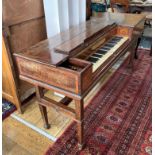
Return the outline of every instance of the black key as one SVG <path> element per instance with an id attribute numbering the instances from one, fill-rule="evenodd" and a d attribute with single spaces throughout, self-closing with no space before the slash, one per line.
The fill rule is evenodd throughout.
<path id="1" fill-rule="evenodd" d="M 108 43 L 112 43 L 113 44 L 117 42 L 115 40 L 110 40 Z M 117 41 L 118 42 L 118 41 Z"/>
<path id="2" fill-rule="evenodd" d="M 105 48 L 100 48 L 99 50 L 108 52 L 110 50 Z"/>
<path id="3" fill-rule="evenodd" d="M 99 58 L 103 57 L 102 56 L 102 55 L 96 53 L 91 56 L 93 56 Z"/>
<path id="4" fill-rule="evenodd" d="M 113 38 L 111 41 L 119 42 L 120 40 L 121 39 L 117 39 Z"/>
<path id="5" fill-rule="evenodd" d="M 107 43 L 112 42 L 118 42 L 118 40 L 112 39 Z"/>
<path id="6" fill-rule="evenodd" d="M 120 39 L 120 41 L 123 37 L 116 36 L 113 38 Z"/>
<path id="7" fill-rule="evenodd" d="M 89 61 L 93 63 L 94 63 L 99 60 L 97 59 L 99 58 L 90 57 L 89 56 L 88 61 Z"/>
<path id="8" fill-rule="evenodd" d="M 111 41 L 107 43 L 109 43 L 115 45 L 117 44 L 117 42 Z"/>
<path id="9" fill-rule="evenodd" d="M 113 37 L 112 39 L 116 39 L 121 40 L 122 38 L 115 36 L 117 37 Z"/>
<path id="10" fill-rule="evenodd" d="M 112 43 L 116 44 L 120 41 L 115 40 L 112 40 Z"/>
<path id="11" fill-rule="evenodd" d="M 123 38 L 119 36 L 115 36 L 112 38 L 121 39 Z"/>
<path id="12" fill-rule="evenodd" d="M 116 45 L 112 44 L 106 43 L 105 46 L 110 47 L 111 47 L 111 48 L 115 46 Z"/>
<path id="13" fill-rule="evenodd" d="M 104 47 L 104 46 L 101 48 L 99 49 L 106 51 L 108 51 L 112 48 Z"/>
<path id="14" fill-rule="evenodd" d="M 105 45 L 102 47 L 110 50 L 112 47 L 110 47 Z"/>
<path id="15" fill-rule="evenodd" d="M 107 53 L 107 51 L 101 50 L 97 50 L 99 51 L 95 52 L 103 55 Z"/>

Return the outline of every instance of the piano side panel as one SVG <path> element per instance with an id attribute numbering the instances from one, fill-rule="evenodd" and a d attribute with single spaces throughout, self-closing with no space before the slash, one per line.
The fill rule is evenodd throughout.
<path id="1" fill-rule="evenodd" d="M 117 29 L 117 34 L 121 36 L 125 36 L 131 38 L 133 29 L 128 27 L 120 26 L 118 26 Z"/>
<path id="2" fill-rule="evenodd" d="M 140 21 L 135 27 L 133 31 L 133 37 L 136 37 L 137 38 L 141 36 L 144 30 L 144 26 L 145 20 L 144 19 Z"/>
<path id="3" fill-rule="evenodd" d="M 89 87 L 93 82 L 92 80 L 93 78 L 92 74 L 93 76 L 92 71 L 92 66 L 90 66 L 86 71 L 82 77 L 81 76 L 82 81 L 81 82 L 82 92 L 80 93 L 84 93 Z"/>
<path id="4" fill-rule="evenodd" d="M 76 74 L 71 73 L 73 72 L 65 72 L 64 70 L 58 69 L 54 67 L 50 66 L 48 66 L 32 61 L 18 57 L 16 57 L 16 59 L 18 66 L 19 74 L 29 78 L 33 81 L 33 79 L 50 85 L 66 90 L 74 93 L 78 94 L 79 90 L 78 85 L 78 80 L 79 76 Z"/>
<path id="5" fill-rule="evenodd" d="M 114 28 L 108 33 L 110 36 L 113 36 L 117 34 L 117 27 Z M 109 34 L 109 33 L 110 33 L 111 34 Z"/>
<path id="6" fill-rule="evenodd" d="M 144 29 L 144 27 L 145 19 L 144 19 L 140 21 L 139 24 L 136 25 L 135 29 L 140 31 L 141 33 Z"/>

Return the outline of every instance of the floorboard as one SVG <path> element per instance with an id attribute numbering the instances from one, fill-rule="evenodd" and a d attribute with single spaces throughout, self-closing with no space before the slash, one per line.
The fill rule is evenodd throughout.
<path id="1" fill-rule="evenodd" d="M 3 139 L 3 153 L 7 155 L 21 155 L 26 153 L 34 155 L 42 155 L 49 146 L 52 145 L 53 142 L 47 138 L 36 132 L 30 128 L 26 126 L 14 119 L 10 117 L 3 121 L 2 127 Z M 19 151 L 16 151 L 17 150 Z"/>

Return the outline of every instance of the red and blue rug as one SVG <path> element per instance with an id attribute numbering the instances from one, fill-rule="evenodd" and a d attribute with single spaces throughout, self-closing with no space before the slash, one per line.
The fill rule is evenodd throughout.
<path id="1" fill-rule="evenodd" d="M 151 154 L 152 150 L 152 122 L 151 118 L 152 114 L 152 83 L 151 85 L 152 79 L 151 77 L 152 73 L 152 66 L 151 62 L 152 58 L 150 57 L 148 52 L 142 50 L 138 53 L 139 55 L 139 59 L 134 61 L 134 70 L 131 75 L 127 70 L 125 63 L 119 68 L 105 85 L 101 89 L 97 94 L 91 101 L 85 110 L 84 117 L 85 117 L 84 132 L 85 137 L 84 137 L 86 145 L 84 149 L 80 151 L 78 149 L 76 134 L 76 124 L 74 121 L 58 140 L 47 150 L 46 155 L 100 155 L 147 155 Z"/>

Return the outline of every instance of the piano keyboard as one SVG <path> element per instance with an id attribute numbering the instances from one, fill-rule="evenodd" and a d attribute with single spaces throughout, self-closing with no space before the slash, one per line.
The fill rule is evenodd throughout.
<path id="1" fill-rule="evenodd" d="M 93 63 L 93 72 L 97 70 L 97 68 L 101 66 L 104 61 L 108 59 L 107 58 L 111 56 L 121 45 L 128 40 L 128 37 L 122 37 L 116 36 L 112 38 L 99 49 L 94 53 L 90 56 L 89 56 L 87 60 Z"/>

